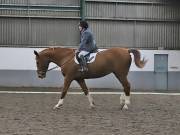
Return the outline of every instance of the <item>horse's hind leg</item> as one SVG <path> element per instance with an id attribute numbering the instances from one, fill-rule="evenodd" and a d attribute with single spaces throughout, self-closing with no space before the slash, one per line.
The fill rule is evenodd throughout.
<path id="1" fill-rule="evenodd" d="M 123 76 L 117 75 L 115 73 L 115 75 L 121 83 L 124 89 L 124 95 L 123 93 L 120 97 L 120 101 L 121 109 L 128 109 L 128 106 L 126 106 L 130 104 L 130 84 L 127 79 L 127 76 Z"/>
<path id="2" fill-rule="evenodd" d="M 81 80 L 76 80 L 82 89 L 84 93 L 87 97 L 89 101 L 90 105 L 91 108 L 95 107 L 94 104 L 94 102 L 92 96 L 91 96 L 87 87 L 84 79 L 79 79 Z"/>

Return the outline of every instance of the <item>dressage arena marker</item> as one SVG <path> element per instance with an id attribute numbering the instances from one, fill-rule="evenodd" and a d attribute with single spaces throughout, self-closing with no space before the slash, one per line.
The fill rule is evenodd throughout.
<path id="1" fill-rule="evenodd" d="M 28 91 L 30 92 L 24 91 L 0 91 L 0 94 L 61 94 L 61 92 L 36 92 Z M 169 95 L 176 96 L 180 96 L 180 93 L 163 93 L 159 92 L 161 93 L 155 92 L 131 92 L 131 94 L 138 95 Z M 97 95 L 116 95 L 123 94 L 123 92 L 90 92 L 90 94 Z M 73 95 L 80 95 L 85 93 L 82 92 L 68 92 L 68 94 Z"/>

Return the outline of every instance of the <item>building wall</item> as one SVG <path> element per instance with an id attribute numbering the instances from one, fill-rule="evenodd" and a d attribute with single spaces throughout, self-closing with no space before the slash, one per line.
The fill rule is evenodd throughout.
<path id="1" fill-rule="evenodd" d="M 0 2 L 0 47 L 28 47 L 59 46 L 77 46 L 79 42 L 79 33 L 77 25 L 80 19 L 80 7 L 79 0 L 42 0 L 4 0 Z"/>
<path id="2" fill-rule="evenodd" d="M 129 47 L 155 49 L 161 48 L 168 49 L 180 49 L 179 45 L 180 17 L 180 4 L 178 1 L 158 0 L 127 0 L 126 1 L 122 0 L 86 0 L 86 18 L 91 24 L 96 35 L 97 42 L 99 46 L 104 47 L 114 46 Z"/>
<path id="3" fill-rule="evenodd" d="M 47 77 L 43 80 L 38 78 L 37 77 L 36 71 L 32 70 L 0 70 L 0 76 L 1 74 L 0 81 L 0 87 L 51 87 L 63 87 L 63 83 L 64 79 L 61 73 L 57 70 L 53 71 L 47 73 Z M 158 90 L 156 87 L 156 83 L 155 79 L 154 72 L 150 72 L 146 71 L 142 72 L 136 71 L 130 71 L 128 75 L 128 79 L 131 84 L 131 89 L 136 90 L 154 91 Z M 90 79 L 86 80 L 86 81 L 88 88 L 101 88 L 108 89 L 106 88 L 113 89 L 123 89 L 122 86 L 117 80 L 113 74 L 111 74 L 104 77 L 96 79 Z M 168 75 L 168 86 L 167 90 L 169 91 L 174 90 L 180 90 L 180 85 L 179 80 L 180 76 L 180 72 L 169 72 Z M 79 88 L 79 85 L 74 81 L 73 81 L 70 87 L 73 88 Z"/>
<path id="4" fill-rule="evenodd" d="M 169 49 L 180 49 L 180 33 L 180 5 L 178 1 L 164 0 L 89 0 L 85 0 L 84 8 L 81 7 L 80 0 L 29 0 L 3 0 L 0 4 L 0 46 L 5 47 L 32 47 L 55 46 L 77 47 L 79 42 L 79 33 L 77 25 L 82 17 L 80 12 L 83 12 L 93 31 L 99 48 L 105 48 L 118 46 L 121 47 L 128 47 L 148 49 L 156 49 L 160 48 Z"/>
<path id="5" fill-rule="evenodd" d="M 79 42 L 77 39 L 79 38 L 79 34 L 78 29 L 73 25 L 77 25 L 78 21 L 73 20 L 69 20 L 47 19 L 30 19 L 30 20 L 23 18 L 25 19 L 19 18 L 3 18 L 5 19 L 0 19 L 1 26 L 1 31 L 2 35 L 0 37 L 0 44 L 4 46 L 8 46 L 11 45 L 11 47 L 29 47 L 36 46 L 40 47 L 47 46 L 72 46 L 72 42 L 73 43 L 77 46 Z M 64 31 L 69 31 L 69 33 L 65 34 Z M 31 25 L 28 24 L 30 23 Z"/>

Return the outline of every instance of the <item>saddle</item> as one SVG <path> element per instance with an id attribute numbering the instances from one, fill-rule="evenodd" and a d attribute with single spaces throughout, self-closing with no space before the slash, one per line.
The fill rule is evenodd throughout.
<path id="1" fill-rule="evenodd" d="M 98 52 L 101 52 L 98 50 L 94 51 L 96 52 L 91 53 L 91 52 L 84 56 L 85 57 L 86 63 L 91 63 L 95 61 L 96 56 Z M 74 58 L 75 63 L 78 64 L 79 64 L 80 58 L 79 59 L 78 54 L 77 52 Z"/>

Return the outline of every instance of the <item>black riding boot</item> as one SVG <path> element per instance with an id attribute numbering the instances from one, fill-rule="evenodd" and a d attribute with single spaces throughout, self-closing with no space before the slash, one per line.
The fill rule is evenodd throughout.
<path id="1" fill-rule="evenodd" d="M 80 57 L 80 63 L 81 69 L 80 70 L 81 72 L 88 71 L 87 64 L 84 56 L 82 54 Z"/>

